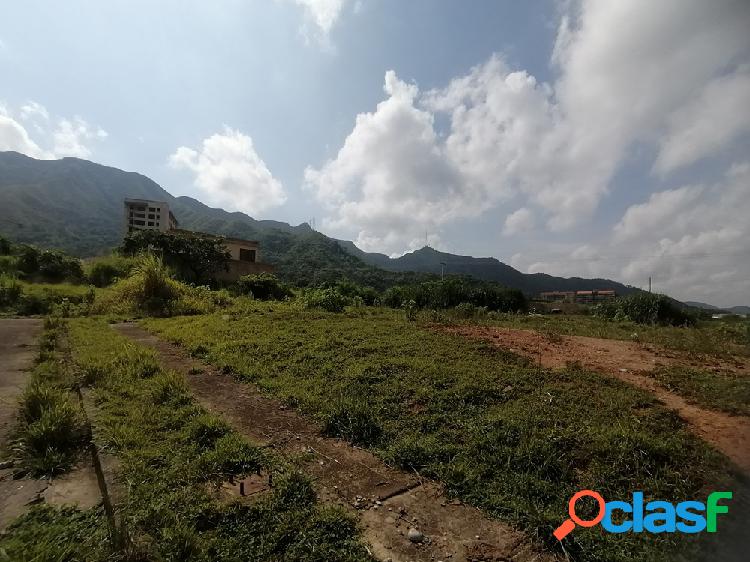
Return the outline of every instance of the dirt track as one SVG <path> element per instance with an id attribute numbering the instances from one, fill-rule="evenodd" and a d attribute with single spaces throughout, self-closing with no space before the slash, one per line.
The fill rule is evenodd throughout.
<path id="1" fill-rule="evenodd" d="M 577 362 L 588 369 L 615 377 L 650 392 L 668 407 L 676 411 L 689 425 L 696 434 L 722 452 L 746 472 L 750 474 L 750 418 L 707 409 L 690 403 L 680 396 L 663 388 L 652 378 L 643 373 L 664 365 L 686 365 L 698 366 L 695 360 L 670 351 L 626 341 L 576 336 L 561 336 L 552 338 L 534 331 L 482 326 L 455 326 L 435 328 L 441 330 L 490 341 L 497 345 L 541 362 L 542 366 L 555 369 L 564 367 L 570 362 Z M 705 367 L 720 370 L 725 369 L 750 374 L 746 363 L 715 360 Z"/>
<path id="2" fill-rule="evenodd" d="M 448 560 L 454 562 L 485 561 L 534 561 L 555 560 L 552 556 L 535 551 L 524 535 L 511 527 L 485 517 L 479 510 L 447 498 L 437 484 L 387 466 L 368 451 L 354 447 L 341 440 L 323 437 L 317 424 L 273 399 L 264 396 L 252 385 L 239 382 L 211 367 L 187 356 L 182 349 L 159 339 L 134 324 L 120 324 L 112 327 L 137 343 L 156 349 L 164 366 L 184 374 L 195 396 L 204 407 L 221 416 L 254 442 L 271 447 L 289 457 L 302 457 L 304 469 L 314 480 L 319 497 L 324 501 L 339 504 L 358 514 L 375 558 L 397 562 Z M 406 536 L 412 526 L 425 534 L 424 543 L 411 543 Z"/>

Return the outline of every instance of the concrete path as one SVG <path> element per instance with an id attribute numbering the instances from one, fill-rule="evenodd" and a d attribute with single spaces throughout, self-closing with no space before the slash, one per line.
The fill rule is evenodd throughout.
<path id="1" fill-rule="evenodd" d="M 438 484 L 387 466 L 369 451 L 354 447 L 342 440 L 323 437 L 317 424 L 309 418 L 264 395 L 253 385 L 237 381 L 202 362 L 190 357 L 181 348 L 163 341 L 134 324 L 118 324 L 113 329 L 137 343 L 156 350 L 164 367 L 183 374 L 197 399 L 206 409 L 226 419 L 234 428 L 252 441 L 272 448 L 289 458 L 302 456 L 304 470 L 313 478 L 319 498 L 323 501 L 339 504 L 359 517 L 373 555 L 380 560 L 396 562 L 429 561 L 518 561 L 555 560 L 551 555 L 537 551 L 523 533 L 501 522 L 490 519 L 477 509 L 447 498 Z M 409 540 L 409 529 L 419 530 L 419 535 L 413 534 Z M 249 481 L 246 489 L 257 484 Z"/>
<path id="2" fill-rule="evenodd" d="M 37 351 L 37 339 L 42 329 L 42 321 L 38 319 L 0 319 L 0 460 L 6 459 L 8 441 L 15 426 L 18 409 L 18 402 L 27 382 Z M 8 522 L 25 511 L 27 505 L 31 502 L 37 501 L 46 487 L 44 482 L 33 480 L 13 480 L 12 469 L 1 469 L 0 474 L 0 529 L 4 529 Z"/>

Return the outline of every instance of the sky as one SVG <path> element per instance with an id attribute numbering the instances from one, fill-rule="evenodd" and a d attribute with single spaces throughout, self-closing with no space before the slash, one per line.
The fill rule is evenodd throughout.
<path id="1" fill-rule="evenodd" d="M 721 306 L 750 305 L 750 4 L 747 0 L 537 0 L 524 2 L 492 0 L 220 0 L 213 1 L 72 0 L 64 3 L 28 0 L 6 3 L 0 23 L 0 150 L 15 150 L 39 158 L 80 157 L 149 176 L 174 195 L 190 195 L 210 205 L 295 224 L 312 221 L 323 234 L 354 241 L 362 249 L 396 256 L 426 245 L 462 255 L 493 256 L 525 272 L 605 277 L 643 288 L 651 276 L 654 290 L 685 300 L 698 300 Z"/>

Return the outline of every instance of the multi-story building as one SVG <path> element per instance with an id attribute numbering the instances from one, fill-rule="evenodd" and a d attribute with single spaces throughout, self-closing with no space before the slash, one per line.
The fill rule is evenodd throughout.
<path id="1" fill-rule="evenodd" d="M 206 238 L 219 238 L 230 255 L 230 259 L 225 270 L 215 272 L 214 277 L 221 281 L 235 281 L 241 276 L 266 272 L 273 272 L 275 268 L 271 264 L 260 263 L 259 242 L 234 238 L 220 237 L 210 234 L 180 229 L 178 222 L 165 202 L 129 198 L 124 200 L 125 210 L 125 224 L 127 233 L 137 230 L 157 230 L 179 235 Z"/>
<path id="2" fill-rule="evenodd" d="M 155 230 L 166 231 L 174 229 L 178 227 L 178 223 L 171 211 L 169 209 L 169 205 L 165 202 L 140 199 L 125 199 L 124 203 L 125 221 L 127 233 L 136 230 Z"/>
<path id="3" fill-rule="evenodd" d="M 613 290 L 583 290 L 581 291 L 548 291 L 540 293 L 540 299 L 549 302 L 564 302 L 584 304 L 593 304 L 615 298 L 617 293 Z"/>

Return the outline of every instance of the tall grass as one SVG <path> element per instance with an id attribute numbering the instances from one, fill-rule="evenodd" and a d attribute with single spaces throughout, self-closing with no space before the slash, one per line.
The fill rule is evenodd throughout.
<path id="1" fill-rule="evenodd" d="M 18 439 L 14 448 L 28 469 L 35 474 L 53 474 L 66 471 L 74 463 L 86 438 L 86 432 L 80 409 L 72 397 L 70 390 L 63 382 L 59 375 L 60 367 L 55 352 L 58 332 L 61 328 L 58 321 L 46 322 L 46 328 L 40 339 L 40 362 L 33 371 L 31 381 L 25 390 L 20 401 Z"/>
<path id="2" fill-rule="evenodd" d="M 225 291 L 212 291 L 206 287 L 192 287 L 174 279 L 170 270 L 159 257 L 152 254 L 142 254 L 137 258 L 137 263 L 131 272 L 130 276 L 117 282 L 97 300 L 93 309 L 94 313 L 158 316 L 167 316 L 211 312 L 231 302 L 229 294 Z"/>

